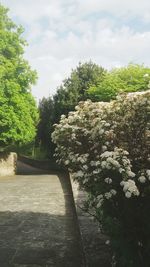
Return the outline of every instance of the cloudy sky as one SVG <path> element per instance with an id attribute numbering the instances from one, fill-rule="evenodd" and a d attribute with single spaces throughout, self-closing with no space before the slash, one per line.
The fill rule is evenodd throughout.
<path id="1" fill-rule="evenodd" d="M 150 0 L 59 0 L 1 0 L 1 3 L 10 9 L 9 15 L 17 24 L 21 24 L 26 29 L 24 34 L 29 45 L 26 50 L 25 56 L 29 61 L 31 66 L 37 70 L 39 78 L 36 86 L 32 87 L 32 92 L 37 99 L 54 94 L 57 88 L 61 83 L 64 78 L 67 78 L 73 68 L 77 66 L 79 62 L 83 62 L 91 60 L 96 63 L 104 67 L 109 68 L 125 65 L 131 62 L 143 64 L 150 66 Z"/>

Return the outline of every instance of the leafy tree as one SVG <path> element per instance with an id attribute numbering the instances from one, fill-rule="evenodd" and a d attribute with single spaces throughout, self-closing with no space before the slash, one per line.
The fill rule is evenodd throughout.
<path id="1" fill-rule="evenodd" d="M 132 92 L 141 91 L 149 89 L 150 83 L 150 68 L 143 66 L 145 65 L 130 64 L 126 67 L 118 68 L 112 70 L 112 71 L 105 73 L 105 77 L 104 78 L 98 85 L 99 86 L 91 86 L 88 92 L 90 99 L 94 100 L 95 101 L 110 101 L 111 99 L 115 99 L 118 94 L 118 93 L 127 92 Z"/>
<path id="2" fill-rule="evenodd" d="M 92 85 L 98 85 L 99 81 L 102 80 L 104 75 L 106 71 L 101 67 L 95 64 L 91 62 L 81 64 L 80 62 L 76 69 L 72 70 L 70 77 L 65 80 L 57 89 L 57 91 L 53 98 L 42 99 L 39 105 L 40 121 L 38 127 L 37 138 L 37 143 L 42 147 L 47 150 L 49 155 L 53 153 L 54 149 L 54 145 L 51 140 L 50 136 L 53 131 L 53 124 L 59 121 L 61 114 L 68 114 L 68 112 L 73 110 L 80 100 L 84 100 L 88 98 L 87 89 Z"/>
<path id="3" fill-rule="evenodd" d="M 38 144 L 47 151 L 49 152 L 50 148 L 54 145 L 52 144 L 51 143 L 50 137 L 52 130 L 53 132 L 54 114 L 54 103 L 52 98 L 50 97 L 48 98 L 43 98 L 39 103 L 39 113 L 40 115 L 39 122 L 37 130 L 37 135 L 36 142 L 37 146 Z"/>
<path id="4" fill-rule="evenodd" d="M 21 36 L 23 29 L 14 24 L 7 14 L 8 10 L 0 4 L 0 146 L 4 147 L 16 144 L 24 144 L 28 142 L 32 141 L 36 133 L 36 126 L 38 118 L 38 114 L 36 104 L 34 99 L 31 94 L 30 89 L 31 85 L 35 83 L 37 77 L 36 72 L 31 69 L 27 61 L 23 58 L 24 52 L 24 47 L 26 44 L 25 40 Z"/>
<path id="5" fill-rule="evenodd" d="M 54 95 L 54 99 L 55 117 L 57 122 L 62 114 L 66 114 L 70 111 L 74 110 L 74 108 L 78 103 L 80 101 L 85 100 L 90 97 L 87 93 L 87 90 L 92 86 L 96 86 L 102 81 L 106 71 L 105 69 L 90 61 L 91 62 L 89 62 L 81 64 L 80 62 L 76 69 L 72 70 L 70 77 L 68 79 L 64 80 L 63 84 L 58 88 L 56 94 Z"/>

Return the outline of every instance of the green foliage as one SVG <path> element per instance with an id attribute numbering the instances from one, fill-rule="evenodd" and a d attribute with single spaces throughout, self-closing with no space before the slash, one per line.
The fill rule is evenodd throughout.
<path id="1" fill-rule="evenodd" d="M 23 144 L 32 141 L 35 135 L 36 131 L 35 127 L 38 119 L 38 114 L 35 101 L 30 91 L 30 86 L 35 83 L 37 76 L 35 71 L 32 71 L 27 61 L 23 58 L 25 42 L 21 35 L 23 31 L 22 27 L 19 27 L 13 23 L 10 19 L 7 14 L 8 10 L 1 5 L 0 6 L 0 146 L 4 147 L 16 144 Z"/>
<path id="2" fill-rule="evenodd" d="M 107 71 L 101 67 L 95 64 L 90 61 L 90 62 L 79 64 L 76 69 L 72 70 L 70 77 L 63 82 L 57 89 L 57 91 L 53 98 L 43 99 L 39 105 L 40 115 L 40 122 L 38 128 L 37 143 L 39 143 L 50 151 L 52 151 L 54 147 L 51 141 L 50 136 L 53 130 L 53 124 L 58 122 L 62 114 L 67 115 L 69 111 L 73 111 L 75 107 L 79 102 L 87 99 L 91 99 L 93 101 L 110 101 L 111 99 L 115 99 L 118 93 L 139 91 L 148 89 L 149 85 L 150 77 L 150 69 L 143 66 L 138 65 L 130 64 L 126 67 L 118 69 L 115 69 L 111 71 Z"/>
<path id="3" fill-rule="evenodd" d="M 36 142 L 36 146 L 39 146 L 39 148 L 41 151 L 45 150 L 45 155 L 50 156 L 51 156 L 51 151 L 53 152 L 54 148 L 54 144 L 51 141 L 51 132 L 53 131 L 54 117 L 54 104 L 53 99 L 49 97 L 50 98 L 43 98 L 39 103 L 39 112 L 40 116 L 38 125 L 37 130 Z"/>
<path id="4" fill-rule="evenodd" d="M 89 98 L 95 101 L 110 101 L 111 99 L 115 99 L 118 94 L 121 93 L 126 92 L 130 92 L 143 91 L 149 89 L 150 85 L 150 68 L 143 66 L 145 65 L 130 64 L 126 67 L 118 68 L 112 70 L 112 71 L 105 73 L 104 79 L 103 80 L 99 82 L 98 86 L 91 86 L 89 90 L 88 89 Z"/>
<path id="5" fill-rule="evenodd" d="M 69 111 L 73 111 L 78 102 L 82 100 L 86 100 L 90 96 L 87 94 L 87 90 L 91 87 L 89 86 L 96 86 L 100 83 L 99 82 L 103 80 L 104 75 L 106 72 L 103 68 L 90 61 L 91 62 L 83 63 L 84 64 L 79 63 L 79 64 L 75 70 L 72 70 L 70 77 L 64 81 L 62 85 L 58 88 L 56 93 L 54 96 L 54 102 L 55 116 L 56 120 L 55 121 L 59 120 L 61 115 L 64 114 L 68 114 Z"/>
<path id="6" fill-rule="evenodd" d="M 101 229 L 110 237 L 110 243 L 114 253 L 113 262 L 112 266 L 119 267 L 133 267 L 150 266 L 150 259 L 149 255 L 150 247 L 150 227 L 149 223 L 150 217 L 149 211 L 150 195 L 150 116 L 150 91 L 145 92 L 135 93 L 119 96 L 116 100 L 108 102 L 95 102 L 87 101 L 79 103 L 74 112 L 70 112 L 68 116 L 62 116 L 59 124 L 55 124 L 55 130 L 52 135 L 53 140 L 57 146 L 56 151 L 57 161 L 67 167 L 72 176 L 79 184 L 81 188 L 87 191 L 88 195 L 86 206 L 90 213 L 95 215 L 100 224 Z"/>
<path id="7" fill-rule="evenodd" d="M 40 121 L 38 127 L 37 138 L 37 144 L 38 144 L 48 150 L 48 154 L 53 154 L 54 150 L 54 145 L 51 140 L 51 134 L 54 130 L 53 125 L 54 123 L 58 122 L 62 114 L 68 114 L 68 112 L 73 110 L 80 100 L 87 99 L 88 95 L 87 94 L 87 89 L 92 85 L 97 85 L 101 79 L 102 80 L 104 75 L 106 71 L 101 67 L 95 64 L 91 62 L 83 63 L 84 64 L 79 63 L 79 64 L 75 70 L 72 70 L 70 77 L 64 81 L 62 85 L 58 88 L 56 93 L 53 98 L 43 98 L 39 105 Z"/>

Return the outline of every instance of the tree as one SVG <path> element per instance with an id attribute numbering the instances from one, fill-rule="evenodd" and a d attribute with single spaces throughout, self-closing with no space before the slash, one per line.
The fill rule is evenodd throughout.
<path id="1" fill-rule="evenodd" d="M 105 69 L 90 61 L 82 64 L 80 62 L 76 69 L 72 70 L 70 77 L 65 80 L 64 81 L 62 85 L 58 88 L 56 93 L 54 96 L 54 101 L 55 117 L 57 122 L 59 120 L 61 115 L 63 114 L 67 114 L 69 111 L 73 111 L 75 106 L 77 105 L 79 101 L 85 100 L 90 97 L 87 93 L 88 89 L 92 86 L 96 86 L 102 81 L 106 71 Z"/>
<path id="2" fill-rule="evenodd" d="M 126 67 L 124 67 L 113 69 L 112 71 L 105 73 L 105 76 L 103 80 L 96 86 L 91 86 L 88 92 L 90 99 L 94 100 L 95 101 L 110 101 L 111 99 L 115 99 L 118 94 L 124 92 L 132 92 L 141 91 L 149 89 L 150 83 L 150 68 L 146 67 L 143 65 L 134 64 L 130 64 Z"/>
<path id="3" fill-rule="evenodd" d="M 92 85 L 98 85 L 99 81 L 102 80 L 104 75 L 106 71 L 101 67 L 91 62 L 81 64 L 80 62 L 76 69 L 72 70 L 70 77 L 63 81 L 63 83 L 57 89 L 57 91 L 53 98 L 42 99 L 39 105 L 40 121 L 38 126 L 37 139 L 37 143 L 38 143 L 47 150 L 48 150 L 48 154 L 52 154 L 54 151 L 54 145 L 51 140 L 50 136 L 54 129 L 53 126 L 54 123 L 58 122 L 62 114 L 68 114 L 68 112 L 74 110 L 79 101 L 87 99 L 88 95 L 87 92 L 88 88 Z"/>
<path id="4" fill-rule="evenodd" d="M 38 125 L 37 130 L 37 136 L 36 141 L 37 145 L 40 144 L 40 146 L 49 152 L 50 148 L 54 146 L 51 142 L 50 136 L 51 138 L 51 132 L 53 131 L 54 117 L 54 103 L 52 98 L 50 97 L 48 98 L 43 98 L 39 103 L 39 112 L 40 116 Z"/>
<path id="5" fill-rule="evenodd" d="M 37 76 L 36 72 L 31 69 L 27 61 L 23 58 L 24 54 L 24 48 L 26 44 L 25 40 L 23 39 L 21 35 L 23 31 L 22 27 L 19 27 L 11 21 L 7 14 L 9 10 L 0 5 L 0 70 L 0 146 L 3 147 L 14 145 L 24 144 L 32 141 L 35 136 L 36 132 L 36 126 L 38 118 L 38 114 L 37 110 L 36 103 L 31 93 L 30 89 L 31 85 L 35 83 Z"/>

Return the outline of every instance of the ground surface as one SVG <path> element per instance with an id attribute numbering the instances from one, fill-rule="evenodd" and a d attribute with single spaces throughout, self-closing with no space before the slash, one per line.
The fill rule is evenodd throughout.
<path id="1" fill-rule="evenodd" d="M 77 183 L 76 183 L 71 179 L 74 197 L 77 212 L 81 235 L 82 235 L 82 240 L 84 247 L 84 251 L 86 258 L 86 263 L 88 267 L 111 267 L 111 250 L 109 245 L 106 245 L 107 242 L 106 242 L 109 238 L 101 232 L 99 228 L 99 224 L 95 221 L 94 221 L 92 216 L 84 211 L 84 203 L 87 198 L 87 194 L 80 189 L 79 188 Z"/>
<path id="2" fill-rule="evenodd" d="M 45 174 L 35 169 L 24 164 L 19 164 L 20 172 L 25 174 L 12 177 L 1 177 L 0 180 L 0 267 L 79 267 L 84 266 L 81 242 L 74 204 L 69 180 L 67 178 L 64 174 L 59 174 L 55 175 Z"/>

